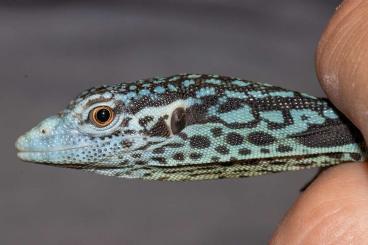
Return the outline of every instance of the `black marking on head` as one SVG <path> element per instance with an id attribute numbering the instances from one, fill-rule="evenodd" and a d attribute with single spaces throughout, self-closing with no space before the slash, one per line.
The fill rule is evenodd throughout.
<path id="1" fill-rule="evenodd" d="M 111 139 L 112 137 L 112 135 L 105 135 L 103 136 L 102 136 L 97 137 L 101 140 L 105 140 L 106 138 Z"/>
<path id="2" fill-rule="evenodd" d="M 188 139 L 188 135 L 186 133 L 182 132 L 181 132 L 177 134 L 177 136 L 184 140 L 187 140 Z"/>
<path id="3" fill-rule="evenodd" d="M 231 145 L 239 145 L 243 143 L 244 139 L 244 137 L 237 133 L 233 132 L 229 133 L 228 133 L 226 137 L 226 142 Z"/>
<path id="4" fill-rule="evenodd" d="M 146 116 L 144 117 L 139 119 L 139 125 L 143 126 L 141 127 L 146 127 L 148 123 L 152 121 L 154 118 L 151 116 Z"/>
<path id="5" fill-rule="evenodd" d="M 244 149 L 239 149 L 239 154 L 242 155 L 247 155 L 251 154 L 251 150 L 250 150 L 246 148 L 242 148 Z"/>
<path id="6" fill-rule="evenodd" d="M 129 112 L 133 114 L 137 113 L 141 110 L 145 108 L 152 107 L 158 107 L 163 105 L 167 105 L 171 103 L 172 103 L 178 99 L 178 94 L 172 94 L 166 93 L 161 95 L 160 94 L 159 98 L 152 98 L 148 96 L 144 96 L 139 99 L 135 100 L 133 100 L 131 104 L 129 106 Z"/>
<path id="7" fill-rule="evenodd" d="M 167 137 L 170 136 L 170 132 L 168 127 L 164 119 L 163 118 L 159 118 L 158 122 L 147 132 L 148 135 L 153 136 Z"/>
<path id="8" fill-rule="evenodd" d="M 240 108 L 244 105 L 244 100 L 236 98 L 227 98 L 226 102 L 220 105 L 218 111 L 218 112 L 222 113 L 229 112 L 233 110 L 236 110 Z"/>
<path id="9" fill-rule="evenodd" d="M 108 99 L 102 97 L 100 98 L 93 99 L 87 100 L 89 101 L 85 104 L 84 109 L 88 108 L 96 104 L 96 103 L 107 102 L 111 100 L 110 98 Z"/>
<path id="10" fill-rule="evenodd" d="M 126 117 L 126 119 L 125 117 L 121 123 L 121 127 L 125 128 L 129 126 L 129 121 L 132 119 L 128 117 Z"/>
<path id="11" fill-rule="evenodd" d="M 188 125 L 206 123 L 207 121 L 205 116 L 207 113 L 207 107 L 201 104 L 196 104 L 192 106 L 188 108 L 187 107 L 186 116 L 186 124 Z"/>
<path id="12" fill-rule="evenodd" d="M 121 143 L 121 144 L 123 147 L 124 148 L 129 148 L 134 144 L 132 142 L 126 139 L 124 139 Z"/>
<path id="13" fill-rule="evenodd" d="M 154 161 L 156 161 L 160 163 L 161 164 L 166 164 L 167 163 L 165 158 L 163 157 L 152 157 L 151 159 Z"/>
<path id="14" fill-rule="evenodd" d="M 168 143 L 164 145 L 162 145 L 162 147 L 175 148 L 179 148 L 185 145 L 182 144 L 180 143 Z"/>
<path id="15" fill-rule="evenodd" d="M 202 156 L 202 154 L 198 153 L 190 153 L 190 158 L 194 160 L 200 159 Z"/>
<path id="16" fill-rule="evenodd" d="M 173 134 L 177 134 L 183 130 L 185 128 L 186 124 L 186 114 L 185 109 L 180 107 L 181 108 L 177 108 L 172 112 L 171 121 L 171 129 Z"/>
<path id="17" fill-rule="evenodd" d="M 193 148 L 197 148 L 202 149 L 207 148 L 209 147 L 211 143 L 209 139 L 206 137 L 198 135 L 195 135 L 190 138 L 190 144 Z"/>
<path id="18" fill-rule="evenodd" d="M 262 132 L 258 131 L 260 132 L 253 132 L 249 134 L 247 139 L 248 139 L 249 142 L 255 145 L 261 146 L 264 145 L 269 145 L 275 142 L 276 140 L 273 136 L 267 133 Z"/>
<path id="19" fill-rule="evenodd" d="M 123 134 L 128 135 L 132 135 L 136 134 L 136 131 L 135 130 L 127 129 L 128 130 L 125 130 L 124 129 Z"/>
<path id="20" fill-rule="evenodd" d="M 279 145 L 276 150 L 279 152 L 283 153 L 285 152 L 289 152 L 293 150 L 292 147 L 283 145 Z"/>
<path id="21" fill-rule="evenodd" d="M 133 159 L 134 158 L 140 158 L 143 156 L 139 153 L 135 153 L 131 155 Z"/>
<path id="22" fill-rule="evenodd" d="M 185 158 L 183 153 L 177 153 L 173 155 L 173 159 L 180 161 L 183 161 Z"/>
<path id="23" fill-rule="evenodd" d="M 259 124 L 260 120 L 259 115 L 257 111 L 253 110 L 252 113 L 255 118 L 255 120 L 245 123 L 236 123 L 238 122 L 232 123 L 228 123 L 217 116 L 210 116 L 197 123 L 201 123 L 202 124 L 210 122 L 213 123 L 220 123 L 228 128 L 233 129 L 253 128 L 257 127 Z"/>
<path id="24" fill-rule="evenodd" d="M 124 111 L 125 107 L 125 105 L 120 101 L 115 101 L 114 104 L 115 105 L 114 107 L 114 111 L 117 115 L 118 114 Z"/>
<path id="25" fill-rule="evenodd" d="M 319 109 L 323 110 L 323 105 L 320 100 L 317 100 L 313 98 L 309 98 L 304 96 L 300 93 L 294 92 L 294 96 L 290 97 L 283 97 L 277 96 L 261 98 L 256 99 L 256 103 L 260 110 L 264 111 L 271 110 L 285 110 L 305 108 L 314 109 L 312 110 L 318 111 Z M 268 92 L 279 91 L 283 91 L 292 92 L 287 90 L 273 86 L 267 88 Z"/>
<path id="26" fill-rule="evenodd" d="M 211 106 L 216 105 L 218 102 L 219 96 L 217 95 L 210 95 L 208 96 L 202 97 L 202 101 L 203 105 L 207 108 L 206 109 Z"/>
<path id="27" fill-rule="evenodd" d="M 155 149 L 151 152 L 154 154 L 163 154 L 165 152 L 165 148 L 164 147 L 160 147 Z"/>
<path id="28" fill-rule="evenodd" d="M 111 134 L 114 136 L 119 136 L 121 133 L 122 132 L 118 129 Z"/>
<path id="29" fill-rule="evenodd" d="M 152 152 L 155 154 L 162 154 L 164 153 L 166 148 L 179 148 L 183 146 L 183 144 L 179 143 L 168 143 L 166 144 L 154 149 Z"/>
<path id="30" fill-rule="evenodd" d="M 225 146 L 217 146 L 215 149 L 218 153 L 223 154 L 229 154 L 229 149 Z"/>
<path id="31" fill-rule="evenodd" d="M 142 151 L 147 149 L 149 147 L 156 144 L 156 142 L 147 142 L 146 144 L 134 150 L 139 151 L 141 151 L 142 149 Z"/>
<path id="32" fill-rule="evenodd" d="M 216 128 L 213 128 L 210 130 L 214 137 L 219 137 L 221 136 L 223 132 L 222 133 L 222 128 L 218 127 L 214 127 Z"/>

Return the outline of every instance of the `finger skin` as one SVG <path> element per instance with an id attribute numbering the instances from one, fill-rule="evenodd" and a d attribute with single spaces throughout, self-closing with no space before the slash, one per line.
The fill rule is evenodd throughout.
<path id="1" fill-rule="evenodd" d="M 270 244 L 275 245 L 281 244 L 286 245 L 291 244 L 295 245 L 302 244 L 368 244 L 368 163 L 347 163 L 328 169 L 300 196 L 283 220 L 274 234 Z M 368 136 L 368 0 L 346 0 L 341 4 L 332 18 L 322 36 L 316 55 L 316 64 L 317 74 L 323 88 L 329 98 L 343 113 L 347 115 L 362 132 L 367 142 Z"/>
<path id="2" fill-rule="evenodd" d="M 270 244 L 275 245 L 285 245 L 290 244 L 294 245 L 305 244 L 322 244 L 326 245 L 333 244 L 367 244 L 368 238 L 368 165 L 364 163 L 348 163 L 327 170 L 301 195 L 282 221 L 274 235 Z"/>
<path id="3" fill-rule="evenodd" d="M 316 55 L 316 64 L 317 74 L 323 88 L 330 100 L 360 128 L 367 140 L 368 138 L 368 40 L 368 1 L 364 0 L 350 0 L 344 2 L 338 9 L 332 18 L 321 38 Z"/>

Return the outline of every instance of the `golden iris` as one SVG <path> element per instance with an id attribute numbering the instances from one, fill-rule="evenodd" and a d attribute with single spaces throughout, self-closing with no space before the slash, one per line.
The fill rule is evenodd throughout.
<path id="1" fill-rule="evenodd" d="M 89 117 L 91 122 L 96 126 L 101 128 L 104 127 L 105 127 L 111 124 L 115 117 L 115 113 L 112 108 L 105 106 L 101 106 L 94 108 L 90 113 Z"/>

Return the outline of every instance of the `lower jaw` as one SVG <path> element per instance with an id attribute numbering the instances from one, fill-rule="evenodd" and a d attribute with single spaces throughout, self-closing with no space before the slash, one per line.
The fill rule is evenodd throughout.
<path id="1" fill-rule="evenodd" d="M 45 152 L 22 152 L 22 151 L 17 153 L 18 158 L 19 158 L 24 161 L 35 162 L 48 162 L 48 157 L 46 157 L 47 153 Z"/>
<path id="2" fill-rule="evenodd" d="M 67 162 L 64 160 L 60 160 L 60 158 L 53 156 L 52 152 L 24 152 L 22 151 L 17 153 L 18 158 L 19 158 L 24 161 L 29 162 L 41 163 L 46 164 L 53 164 L 57 165 L 58 164 L 63 164 Z"/>
<path id="3" fill-rule="evenodd" d="M 31 151 L 27 150 L 19 149 L 17 155 L 21 160 L 29 162 L 46 163 L 53 163 L 58 164 L 69 163 L 73 163 L 64 157 L 68 155 L 69 155 L 73 152 L 71 151 L 87 149 L 90 145 L 83 145 L 85 146 L 73 147 L 54 148 L 48 151 L 47 150 L 43 151 Z"/>
<path id="4" fill-rule="evenodd" d="M 76 169 L 86 169 L 84 170 L 94 169 L 98 168 L 98 166 L 93 164 L 94 163 L 85 164 L 87 163 L 81 164 L 83 163 L 76 163 L 72 161 L 64 160 L 58 160 L 54 159 L 47 154 L 53 153 L 51 152 L 18 152 L 17 155 L 20 159 L 26 162 L 30 162 L 57 167 Z"/>

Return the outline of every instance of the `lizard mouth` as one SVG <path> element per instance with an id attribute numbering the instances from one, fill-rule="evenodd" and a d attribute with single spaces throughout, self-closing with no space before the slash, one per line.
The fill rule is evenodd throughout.
<path id="1" fill-rule="evenodd" d="M 35 150 L 19 147 L 17 147 L 17 155 L 21 160 L 26 161 L 32 161 L 45 163 L 50 162 L 57 163 L 58 156 L 63 155 L 67 155 L 72 152 L 78 150 L 82 150 L 91 147 L 90 145 L 83 145 L 85 146 L 71 147 L 63 147 L 57 148 L 43 149 L 39 149 Z"/>
<path id="2" fill-rule="evenodd" d="M 18 147 L 17 148 L 18 153 L 40 153 L 57 152 L 68 151 L 73 150 L 87 148 L 92 146 L 90 145 L 83 145 L 85 146 L 71 147 L 67 147 L 53 148 L 41 150 L 35 150 Z"/>

